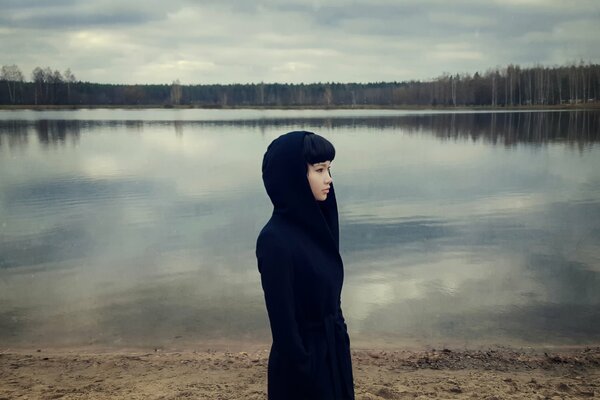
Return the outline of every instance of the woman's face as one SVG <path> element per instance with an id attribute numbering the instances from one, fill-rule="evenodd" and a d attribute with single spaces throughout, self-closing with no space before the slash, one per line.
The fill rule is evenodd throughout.
<path id="1" fill-rule="evenodd" d="M 326 200 L 332 180 L 329 170 L 331 163 L 329 160 L 321 163 L 307 164 L 308 171 L 307 176 L 314 198 L 318 201 L 322 201 Z"/>

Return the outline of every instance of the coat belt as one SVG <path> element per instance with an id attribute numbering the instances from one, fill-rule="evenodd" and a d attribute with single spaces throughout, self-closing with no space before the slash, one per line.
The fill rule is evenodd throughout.
<path id="1" fill-rule="evenodd" d="M 329 364 L 333 375 L 333 382 L 336 399 L 344 399 L 343 395 L 350 396 L 353 391 L 351 388 L 353 384 L 351 381 L 351 361 L 345 351 L 340 354 L 340 350 L 344 350 L 347 346 L 345 337 L 347 329 L 343 316 L 338 312 L 324 316 L 323 322 L 311 322 L 303 326 L 304 329 L 311 331 L 322 331 L 324 328 L 329 355 L 328 353 Z M 345 391 L 342 386 L 344 384 Z"/>

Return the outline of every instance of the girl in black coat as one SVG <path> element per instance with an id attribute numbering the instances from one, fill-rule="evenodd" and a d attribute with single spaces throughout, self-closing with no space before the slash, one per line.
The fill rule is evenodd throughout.
<path id="1" fill-rule="evenodd" d="M 341 292 L 343 280 L 343 263 L 339 253 L 339 234 L 337 205 L 329 167 L 335 155 L 335 149 L 327 140 L 311 132 L 295 131 L 280 136 L 269 145 L 263 159 L 262 170 L 264 185 L 274 207 L 273 214 L 258 236 L 256 254 L 273 338 L 268 365 L 268 399 L 273 400 L 316 399 L 355 399 L 349 337 L 341 308 Z"/>

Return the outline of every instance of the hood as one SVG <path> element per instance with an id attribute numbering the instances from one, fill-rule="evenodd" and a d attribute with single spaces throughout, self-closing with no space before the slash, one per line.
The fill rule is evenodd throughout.
<path id="1" fill-rule="evenodd" d="M 313 195 L 307 177 L 306 162 L 303 155 L 303 145 L 305 135 L 310 135 L 315 133 L 304 131 L 293 131 L 280 136 L 272 141 L 263 157 L 262 174 L 264 185 L 274 207 L 273 214 L 280 215 L 302 227 L 308 234 L 329 245 L 339 253 L 339 237 L 338 212 L 333 181 L 331 184 L 327 199 L 323 201 L 316 201 Z"/>

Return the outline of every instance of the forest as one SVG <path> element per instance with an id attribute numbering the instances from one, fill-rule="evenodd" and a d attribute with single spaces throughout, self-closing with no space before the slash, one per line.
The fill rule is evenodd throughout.
<path id="1" fill-rule="evenodd" d="M 279 83 L 209 84 L 185 85 L 176 80 L 169 84 L 108 84 L 79 81 L 70 69 L 63 72 L 47 67 L 37 67 L 32 70 L 29 81 L 17 65 L 3 65 L 0 74 L 0 105 L 11 106 L 129 106 L 196 107 L 226 108 L 231 107 L 393 107 L 412 106 L 435 107 L 504 107 L 569 105 L 595 103 L 600 100 L 600 64 L 580 62 L 561 66 L 542 66 L 522 67 L 512 64 L 502 68 L 489 69 L 483 72 L 456 74 L 445 73 L 438 77 L 427 81 L 416 80 L 397 82 L 349 83 Z"/>

